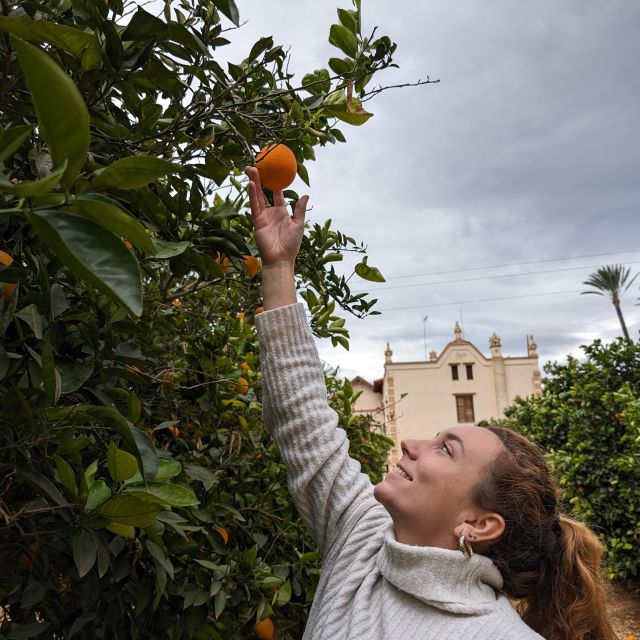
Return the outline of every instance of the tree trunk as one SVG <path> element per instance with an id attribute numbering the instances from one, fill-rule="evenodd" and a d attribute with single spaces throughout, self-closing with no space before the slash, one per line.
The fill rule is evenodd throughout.
<path id="1" fill-rule="evenodd" d="M 614 302 L 614 306 L 620 322 L 623 334 L 626 340 L 630 340 L 628 332 L 621 310 L 619 302 L 618 303 Z"/>

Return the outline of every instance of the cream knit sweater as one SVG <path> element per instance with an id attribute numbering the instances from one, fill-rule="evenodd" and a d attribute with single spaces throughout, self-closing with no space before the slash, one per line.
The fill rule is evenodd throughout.
<path id="1" fill-rule="evenodd" d="M 505 597 L 497 593 L 502 585 L 501 575 L 490 559 L 477 554 L 466 560 L 460 552 L 438 548 L 411 546 L 396 542 L 392 520 L 386 510 L 374 499 L 371 481 L 360 470 L 360 464 L 348 456 L 349 443 L 344 429 L 336 428 L 337 416 L 327 403 L 322 366 L 301 303 L 265 312 L 255 318 L 260 339 L 265 422 L 271 430 L 287 468 L 289 488 L 301 515 L 318 543 L 323 559 L 323 569 L 304 636 L 305 640 L 540 640 L 540 636 L 523 622 Z"/>

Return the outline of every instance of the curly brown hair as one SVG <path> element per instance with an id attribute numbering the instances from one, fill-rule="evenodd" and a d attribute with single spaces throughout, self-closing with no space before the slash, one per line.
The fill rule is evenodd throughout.
<path id="1" fill-rule="evenodd" d="M 500 439 L 504 447 L 493 463 L 488 466 L 473 492 L 473 500 L 480 507 L 501 514 L 505 521 L 505 531 L 499 539 L 482 552 L 495 563 L 504 578 L 504 594 L 514 601 L 524 621 L 547 640 L 615 640 L 616 636 L 607 613 L 607 584 L 601 572 L 603 548 L 596 535 L 584 525 L 561 513 L 558 486 L 544 457 L 542 449 L 511 429 L 489 426 L 489 430 Z"/>

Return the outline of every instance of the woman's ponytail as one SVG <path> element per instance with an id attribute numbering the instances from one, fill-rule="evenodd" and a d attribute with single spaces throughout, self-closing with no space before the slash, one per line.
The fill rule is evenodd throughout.
<path id="1" fill-rule="evenodd" d="M 482 552 L 492 559 L 503 576 L 505 593 L 515 604 L 524 621 L 547 640 L 616 640 L 607 610 L 607 585 L 601 570 L 603 547 L 597 537 L 584 525 L 559 512 L 558 488 L 540 448 L 512 430 L 496 427 L 487 427 L 504 443 L 504 450 L 487 469 L 484 477 L 475 487 L 473 499 L 480 507 L 502 514 L 506 525 L 503 536 Z"/>
<path id="2" fill-rule="evenodd" d="M 603 547 L 597 537 L 583 524 L 564 515 L 559 515 L 559 534 L 555 549 L 541 569 L 538 586 L 522 604 L 523 619 L 547 640 L 575 639 L 586 640 L 608 640 L 616 638 L 606 611 L 608 592 L 601 570 Z"/>

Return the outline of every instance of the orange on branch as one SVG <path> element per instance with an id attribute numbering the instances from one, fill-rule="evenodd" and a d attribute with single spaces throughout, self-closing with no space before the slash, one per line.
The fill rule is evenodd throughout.
<path id="1" fill-rule="evenodd" d="M 229 539 L 229 535 L 227 530 L 223 527 L 217 527 L 213 529 L 221 536 L 223 540 L 225 545 L 228 544 Z"/>
<path id="2" fill-rule="evenodd" d="M 265 310 L 266 309 L 262 306 L 260 306 L 256 308 L 254 312 L 254 315 L 257 315 L 264 312 Z"/>
<path id="3" fill-rule="evenodd" d="M 248 255 L 243 257 L 244 262 L 245 264 L 246 272 L 249 277 L 253 277 L 258 274 L 261 270 L 261 263 L 259 259 L 253 256 Z"/>
<path id="4" fill-rule="evenodd" d="M 258 622 L 254 626 L 254 631 L 257 637 L 261 640 L 271 640 L 275 633 L 275 626 L 273 622 L 270 618 L 267 618 Z"/>
<path id="5" fill-rule="evenodd" d="M 259 173 L 261 183 L 263 187 L 271 190 L 282 190 L 289 186 L 293 181 L 297 173 L 297 162 L 294 153 L 290 148 L 283 144 L 273 144 L 262 148 L 256 157 L 256 167 Z"/>
<path id="6" fill-rule="evenodd" d="M 241 377 L 237 379 L 237 385 L 241 394 L 245 395 L 248 393 L 249 389 L 249 383 L 245 378 Z"/>
<path id="7" fill-rule="evenodd" d="M 216 252 L 215 262 L 220 266 L 223 272 L 226 272 L 228 267 L 230 263 L 230 259 L 227 257 L 223 257 L 220 252 Z"/>
<path id="8" fill-rule="evenodd" d="M 3 296 L 8 299 L 13 295 L 17 286 L 17 283 L 8 282 L 3 284 L 2 293 Z M 13 262 L 13 259 L 10 255 L 3 251 L 0 251 L 0 264 L 1 264 L 7 267 L 11 266 Z"/>

